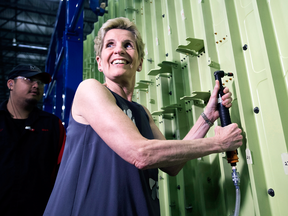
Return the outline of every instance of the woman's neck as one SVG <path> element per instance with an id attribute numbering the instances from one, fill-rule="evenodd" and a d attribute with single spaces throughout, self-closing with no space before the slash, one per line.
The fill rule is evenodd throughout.
<path id="1" fill-rule="evenodd" d="M 131 84 L 125 83 L 121 83 L 121 84 L 109 81 L 108 79 L 107 81 L 104 85 L 112 91 L 116 93 L 125 99 L 129 101 L 132 101 L 133 91 L 134 93 L 135 80 L 134 83 L 129 83 Z"/>

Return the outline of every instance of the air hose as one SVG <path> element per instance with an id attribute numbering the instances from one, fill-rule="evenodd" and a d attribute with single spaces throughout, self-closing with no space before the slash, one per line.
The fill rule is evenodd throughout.
<path id="1" fill-rule="evenodd" d="M 215 71 L 214 74 L 215 80 L 219 80 L 220 88 L 218 92 L 218 103 L 217 108 L 219 112 L 220 122 L 221 120 L 221 126 L 224 127 L 230 124 L 231 124 L 231 120 L 228 108 L 225 107 L 222 103 L 222 96 L 224 95 L 222 82 L 221 78 L 225 76 L 233 76 L 233 73 L 225 73 L 225 72 L 221 70 L 219 71 Z M 236 162 L 238 162 L 238 158 L 237 154 L 238 154 L 237 150 L 233 151 L 230 151 L 226 152 L 227 161 L 231 164 L 232 168 L 232 180 L 235 186 L 236 190 L 236 199 L 235 208 L 233 216 L 237 216 L 239 215 L 240 205 L 240 196 L 241 198 L 240 191 L 240 176 L 237 170 L 236 166 Z"/>

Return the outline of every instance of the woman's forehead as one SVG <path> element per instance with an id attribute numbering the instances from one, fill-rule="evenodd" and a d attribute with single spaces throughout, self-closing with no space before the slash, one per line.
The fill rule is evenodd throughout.
<path id="1" fill-rule="evenodd" d="M 135 42 L 135 38 L 132 32 L 128 30 L 120 29 L 112 29 L 108 31 L 107 32 L 104 38 L 104 41 L 116 39 L 120 39 L 125 40 L 127 39 Z"/>

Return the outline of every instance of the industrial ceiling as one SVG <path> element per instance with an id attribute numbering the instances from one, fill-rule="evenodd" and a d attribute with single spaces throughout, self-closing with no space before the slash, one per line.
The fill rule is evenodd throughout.
<path id="1" fill-rule="evenodd" d="M 7 86 L 7 74 L 17 65 L 23 63 L 36 65 L 43 71 L 45 71 L 45 64 L 51 38 L 54 29 L 54 25 L 56 21 L 59 4 L 61 0 L 0 0 L 0 103 L 8 98 L 9 94 Z M 90 9 L 88 0 L 85 0 L 84 7 L 84 20 L 83 35 L 85 40 L 87 34 L 91 33 L 94 27 L 94 23 L 98 21 L 98 16 Z"/>

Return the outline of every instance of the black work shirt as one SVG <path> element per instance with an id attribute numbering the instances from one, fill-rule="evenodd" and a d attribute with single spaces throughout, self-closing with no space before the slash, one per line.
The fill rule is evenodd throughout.
<path id="1" fill-rule="evenodd" d="M 13 119 L 7 109 L 7 100 L 0 105 L 0 214 L 4 216 L 9 215 L 42 215 L 44 211 L 55 181 L 56 176 L 63 152 L 66 134 L 63 125 L 59 118 L 52 114 L 43 111 L 35 107 L 27 119 Z"/>

